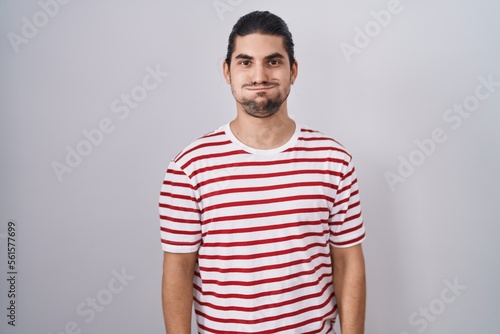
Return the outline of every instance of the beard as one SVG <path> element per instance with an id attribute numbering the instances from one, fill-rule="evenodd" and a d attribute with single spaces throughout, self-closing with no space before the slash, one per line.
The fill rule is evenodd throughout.
<path id="1" fill-rule="evenodd" d="M 257 99 L 243 98 L 239 101 L 237 101 L 248 115 L 258 118 L 266 118 L 271 116 L 275 114 L 280 108 L 288 96 L 288 94 L 284 97 L 279 90 L 275 95 L 270 97 L 266 97 L 266 93 L 258 94 L 256 95 L 260 96 Z"/>
<path id="2" fill-rule="evenodd" d="M 284 99 L 281 99 L 281 94 L 278 94 L 278 96 L 274 98 L 268 98 L 264 100 L 260 101 L 253 99 L 243 98 L 240 102 L 240 104 L 248 115 L 258 118 L 264 118 L 269 117 L 275 114 L 280 108 L 284 101 Z"/>

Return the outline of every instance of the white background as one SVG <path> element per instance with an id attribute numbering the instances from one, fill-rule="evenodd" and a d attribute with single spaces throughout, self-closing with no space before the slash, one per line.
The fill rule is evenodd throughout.
<path id="1" fill-rule="evenodd" d="M 382 27 L 370 12 L 387 10 L 391 0 L 366 1 L 154 1 L 73 1 L 50 8 L 51 15 L 45 14 L 39 1 L 0 1 L 0 194 L 0 333 L 163 333 L 160 293 L 161 259 L 157 203 L 161 182 L 169 160 L 189 142 L 235 117 L 234 101 L 221 74 L 221 62 L 225 55 L 229 31 L 240 16 L 257 9 L 273 11 L 287 22 L 294 38 L 300 73 L 289 99 L 289 112 L 298 122 L 317 129 L 341 141 L 355 156 L 368 239 L 364 242 L 368 279 L 367 333 L 383 334 L 444 333 L 499 333 L 500 283 L 499 200 L 500 134 L 499 127 L 500 86 L 478 89 L 489 97 L 473 100 L 480 77 L 500 83 L 500 2 L 493 0 L 463 1 L 400 0 L 397 13 Z M 8 326 L 7 222 L 16 222 L 16 327 Z M 113 112 L 112 104 L 120 101 L 122 94 L 139 94 L 148 68 L 167 72 L 128 115 Z M 466 102 L 480 101 L 467 118 L 451 121 L 447 110 Z M 89 147 L 82 131 L 95 129 L 107 118 L 111 129 Z M 73 168 L 66 163 L 67 147 L 87 153 Z M 347 56 L 340 46 L 357 44 L 357 52 Z M 372 29 L 369 43 L 356 36 L 367 28 Z M 429 144 L 434 129 L 442 132 L 440 143 Z M 385 175 L 398 175 L 398 167 L 403 175 L 391 186 Z M 417 167 L 401 167 L 401 159 L 412 160 Z M 427 154 L 420 152 L 415 141 L 427 143 Z M 58 177 L 53 164 L 68 167 Z M 124 282 L 116 280 L 116 273 L 125 273 Z M 26 22 L 39 24 L 30 31 Z"/>

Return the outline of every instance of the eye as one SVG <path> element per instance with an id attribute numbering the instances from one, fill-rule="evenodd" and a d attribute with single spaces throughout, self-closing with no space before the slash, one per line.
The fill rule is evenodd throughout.
<path id="1" fill-rule="evenodd" d="M 248 66 L 250 65 L 250 61 L 246 60 L 243 60 L 238 63 L 243 66 Z"/>
<path id="2" fill-rule="evenodd" d="M 270 60 L 269 63 L 268 61 L 269 65 L 273 66 L 277 66 L 281 64 L 281 61 L 277 59 L 272 59 L 274 60 Z"/>

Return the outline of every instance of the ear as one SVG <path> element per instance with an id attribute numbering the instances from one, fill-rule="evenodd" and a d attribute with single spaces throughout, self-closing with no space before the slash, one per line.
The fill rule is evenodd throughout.
<path id="1" fill-rule="evenodd" d="M 293 84 L 295 81 L 297 77 L 298 73 L 298 64 L 297 60 L 294 60 L 294 64 L 293 62 L 291 69 L 290 83 Z"/>
<path id="2" fill-rule="evenodd" d="M 226 81 L 229 85 L 231 83 L 230 72 L 230 67 L 226 60 L 224 60 L 223 63 L 223 73 Z"/>

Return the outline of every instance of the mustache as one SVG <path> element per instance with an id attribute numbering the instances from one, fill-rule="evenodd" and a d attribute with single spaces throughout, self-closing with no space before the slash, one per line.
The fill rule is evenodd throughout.
<path id="1" fill-rule="evenodd" d="M 270 82 L 264 82 L 262 83 L 247 83 L 242 86 L 242 88 L 250 87 L 254 88 L 259 87 L 274 87 L 278 86 L 278 83 Z"/>

